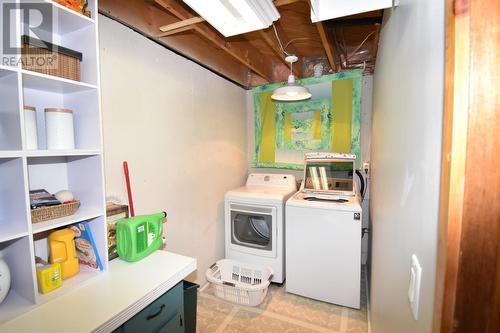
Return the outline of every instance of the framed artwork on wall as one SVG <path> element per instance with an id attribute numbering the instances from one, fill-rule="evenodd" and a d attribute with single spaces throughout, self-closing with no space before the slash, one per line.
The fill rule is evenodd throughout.
<path id="1" fill-rule="evenodd" d="M 303 168 L 304 153 L 315 151 L 331 151 L 341 153 L 354 153 L 357 157 L 357 167 L 359 167 L 360 153 L 361 92 L 362 70 L 354 70 L 333 74 L 299 80 L 300 84 L 310 86 L 321 84 L 332 84 L 327 98 L 314 98 L 314 92 L 311 100 L 296 102 L 276 102 L 271 99 L 272 91 L 282 84 L 275 84 L 265 85 L 253 89 L 254 101 L 255 129 L 255 155 L 252 165 L 254 167 L 279 168 L 299 170 Z"/>

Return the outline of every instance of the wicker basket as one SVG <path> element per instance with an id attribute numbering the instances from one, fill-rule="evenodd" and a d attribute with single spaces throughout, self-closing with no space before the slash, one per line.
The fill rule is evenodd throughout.
<path id="1" fill-rule="evenodd" d="M 80 81 L 80 61 L 84 58 L 81 53 L 65 48 L 34 38 L 23 35 L 22 40 L 23 42 L 21 59 L 23 69 L 77 81 Z"/>
<path id="2" fill-rule="evenodd" d="M 72 202 L 66 203 L 58 205 L 36 208 L 31 210 L 32 223 L 35 223 L 57 218 L 68 216 L 74 214 L 78 209 L 80 205 L 80 201 L 74 201 Z"/>

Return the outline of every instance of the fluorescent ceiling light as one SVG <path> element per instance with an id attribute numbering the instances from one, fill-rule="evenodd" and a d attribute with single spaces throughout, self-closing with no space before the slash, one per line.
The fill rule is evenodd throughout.
<path id="1" fill-rule="evenodd" d="M 313 23 L 326 20 L 372 11 L 392 7 L 393 5 L 393 0 L 360 0 L 356 1 L 350 0 L 311 0 L 311 20 Z M 399 0 L 394 0 L 394 6 L 399 5 Z"/>
<path id="2" fill-rule="evenodd" d="M 217 30 L 226 37 L 232 36 L 248 32 L 267 28 L 281 16 L 271 0 L 201 0 L 182 0 L 201 16 Z"/>

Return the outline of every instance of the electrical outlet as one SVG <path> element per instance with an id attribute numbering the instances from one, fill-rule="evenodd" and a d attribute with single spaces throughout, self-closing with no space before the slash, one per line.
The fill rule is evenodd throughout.
<path id="1" fill-rule="evenodd" d="M 363 162 L 363 172 L 364 170 L 365 174 L 368 174 L 370 170 L 370 163 L 368 162 Z"/>
<path id="2" fill-rule="evenodd" d="M 420 287 L 421 283 L 421 277 L 422 269 L 420 265 L 417 257 L 413 254 L 411 258 L 410 280 L 409 285 L 408 293 L 408 297 L 413 316 L 415 320 L 418 320 L 419 306 Z"/>

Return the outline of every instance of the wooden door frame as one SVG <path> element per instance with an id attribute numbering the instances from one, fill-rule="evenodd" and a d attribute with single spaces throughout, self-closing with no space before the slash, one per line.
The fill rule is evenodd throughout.
<path id="1" fill-rule="evenodd" d="M 456 332 L 500 332 L 500 279 L 500 189 L 500 45 L 500 5 L 498 1 L 464 0 L 446 0 L 445 11 L 446 25 L 445 46 L 445 87 L 439 218 L 433 332 L 447 333 Z"/>

